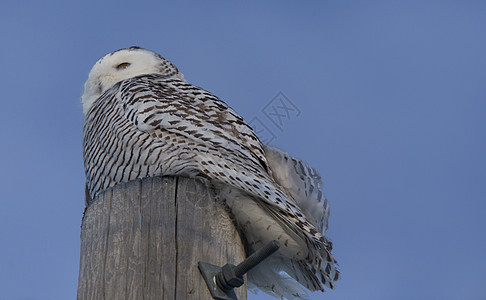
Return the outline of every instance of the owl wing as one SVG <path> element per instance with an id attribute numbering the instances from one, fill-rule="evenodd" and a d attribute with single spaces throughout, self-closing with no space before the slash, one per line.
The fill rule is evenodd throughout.
<path id="1" fill-rule="evenodd" d="M 138 129 L 145 132 L 152 133 L 163 130 L 186 138 L 194 143 L 220 149 L 230 149 L 240 156 L 250 160 L 252 164 L 258 165 L 267 171 L 268 167 L 262 145 L 258 138 L 249 125 L 231 108 L 225 103 L 210 93 L 200 88 L 177 79 L 167 79 L 161 75 L 144 75 L 128 80 L 122 85 L 120 98 L 123 102 L 126 114 L 136 124 Z M 124 91 L 136 91 L 136 95 L 123 95 Z"/>

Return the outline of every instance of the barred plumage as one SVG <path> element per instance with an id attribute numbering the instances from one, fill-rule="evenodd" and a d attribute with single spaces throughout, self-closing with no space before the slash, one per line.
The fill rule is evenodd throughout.
<path id="1" fill-rule="evenodd" d="M 233 110 L 214 95 L 185 81 L 184 77 L 173 64 L 153 52 L 136 47 L 111 52 L 97 62 L 90 73 L 82 99 L 85 118 L 83 133 L 84 158 L 88 191 L 92 199 L 108 188 L 119 183 L 146 177 L 169 175 L 200 177 L 210 180 L 218 190 L 220 198 L 228 204 L 246 240 L 249 252 L 253 251 L 269 240 L 276 239 L 281 242 L 282 249 L 264 264 L 249 273 L 248 278 L 252 284 L 270 294 L 291 299 L 305 297 L 305 292 L 280 271 L 285 272 L 309 290 L 323 290 L 323 285 L 333 288 L 333 283 L 339 276 L 335 260 L 331 254 L 332 244 L 322 233 L 326 231 L 329 214 L 328 204 L 321 191 L 322 181 L 316 170 L 280 150 L 263 145 L 249 125 Z"/>

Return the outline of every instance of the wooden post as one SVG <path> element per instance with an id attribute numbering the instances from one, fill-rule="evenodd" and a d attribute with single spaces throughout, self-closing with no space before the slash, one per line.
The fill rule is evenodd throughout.
<path id="1" fill-rule="evenodd" d="M 216 201 L 205 185 L 195 180 L 181 177 L 157 177 L 134 181 L 116 186 L 100 195 L 86 210 L 81 227 L 81 252 L 77 299 L 147 299 L 211 299 L 210 293 L 198 269 L 198 260 L 221 266 L 227 263 L 239 264 L 246 256 L 239 236 L 224 206 Z M 246 284 L 235 291 L 239 300 L 246 300 Z"/>

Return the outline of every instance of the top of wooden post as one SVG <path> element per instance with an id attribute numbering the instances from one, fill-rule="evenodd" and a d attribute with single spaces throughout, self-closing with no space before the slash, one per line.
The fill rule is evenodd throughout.
<path id="1" fill-rule="evenodd" d="M 227 263 L 237 264 L 245 259 L 245 251 L 239 235 L 224 205 L 216 201 L 210 189 L 196 180 L 179 177 L 154 177 L 118 185 L 108 190 L 95 199 L 86 210 L 81 229 L 81 255 L 77 299 L 211 299 L 208 289 L 198 269 L 198 260 L 221 266 Z M 246 284 L 235 290 L 239 300 L 246 300 Z"/>

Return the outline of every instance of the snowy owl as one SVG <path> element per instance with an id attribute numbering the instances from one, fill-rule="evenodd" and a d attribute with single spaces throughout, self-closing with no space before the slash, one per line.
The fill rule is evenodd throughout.
<path id="1" fill-rule="evenodd" d="M 311 291 L 324 291 L 324 285 L 332 289 L 339 276 L 336 259 L 331 255 L 332 244 L 324 235 L 327 229 L 329 214 L 328 202 L 322 193 L 322 181 L 318 172 L 303 162 L 278 149 L 262 144 L 250 126 L 232 109 L 224 102 L 209 92 L 186 82 L 182 73 L 170 62 L 154 52 L 136 46 L 112 52 L 98 60 L 90 71 L 81 100 L 85 119 L 83 131 L 83 151 L 88 193 L 93 200 L 105 190 L 118 184 L 141 178 L 168 175 L 203 178 L 215 186 L 219 197 L 224 200 L 234 216 L 236 225 L 243 234 L 249 254 L 272 240 L 278 240 L 281 246 L 280 250 L 248 273 L 249 289 L 259 289 L 273 296 L 290 299 L 301 299 L 307 295 L 302 286 Z"/>

